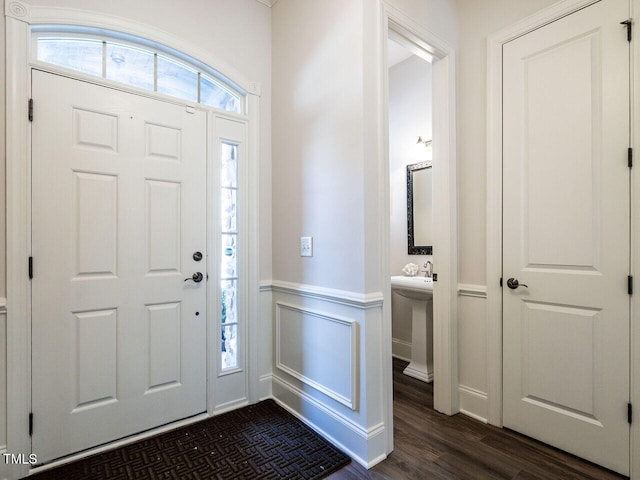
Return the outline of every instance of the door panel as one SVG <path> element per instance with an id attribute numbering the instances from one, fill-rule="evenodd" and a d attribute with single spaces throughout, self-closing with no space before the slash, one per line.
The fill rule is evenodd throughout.
<path id="1" fill-rule="evenodd" d="M 32 177 L 32 249 L 35 267 L 32 289 L 33 411 L 34 415 L 33 450 L 41 461 L 47 461 L 206 411 L 206 282 L 184 281 L 198 270 L 206 274 L 204 263 L 191 258 L 195 251 L 206 252 L 206 114 L 201 111 L 189 112 L 180 106 L 34 70 L 33 93 L 37 111 L 33 124 Z"/>
<path id="2" fill-rule="evenodd" d="M 616 0 L 598 3 L 530 33 L 503 46 L 504 117 L 503 210 L 504 233 L 503 278 L 516 278 L 523 286 L 503 289 L 504 369 L 504 425 L 622 473 L 629 471 L 629 429 L 626 412 L 629 395 L 629 297 L 626 289 L 629 272 L 629 171 L 626 160 L 629 137 L 629 45 L 620 22 L 629 16 L 628 1 Z"/>

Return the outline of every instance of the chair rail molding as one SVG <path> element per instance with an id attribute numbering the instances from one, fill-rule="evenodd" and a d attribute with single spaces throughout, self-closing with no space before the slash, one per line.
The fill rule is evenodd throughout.
<path id="1" fill-rule="evenodd" d="M 315 299 L 344 305 L 361 309 L 365 309 L 380 308 L 383 303 L 383 296 L 381 292 L 376 292 L 364 294 L 360 293 L 323 287 L 297 283 L 272 280 L 269 285 L 265 282 L 261 283 L 260 290 L 292 294 Z"/>
<path id="2" fill-rule="evenodd" d="M 487 294 L 487 288 L 485 285 L 463 284 L 458 284 L 458 295 L 461 296 L 481 298 L 486 298 Z"/>

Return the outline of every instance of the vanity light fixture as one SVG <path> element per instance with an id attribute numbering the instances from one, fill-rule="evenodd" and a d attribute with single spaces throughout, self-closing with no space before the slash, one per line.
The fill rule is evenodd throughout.
<path id="1" fill-rule="evenodd" d="M 419 144 L 424 144 L 427 148 L 431 146 L 432 144 L 432 140 L 424 140 L 420 135 L 416 143 Z"/>

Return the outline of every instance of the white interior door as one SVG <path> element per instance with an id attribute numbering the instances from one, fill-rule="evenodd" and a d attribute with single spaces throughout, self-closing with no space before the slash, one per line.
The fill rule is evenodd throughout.
<path id="1" fill-rule="evenodd" d="M 201 111 L 34 70 L 32 79 L 35 113 L 32 131 L 32 248 L 35 272 L 32 282 L 32 403 L 34 418 L 32 448 L 42 462 L 206 411 L 206 129 L 206 114 Z M 201 271 L 204 281 L 186 280 Z M 193 256 L 198 250 L 204 257 L 198 262 Z"/>
<path id="2" fill-rule="evenodd" d="M 629 473 L 629 427 L 628 423 L 630 302 L 627 285 L 630 261 L 630 175 L 626 157 L 629 141 L 629 46 L 626 29 L 619 23 L 629 17 L 628 0 L 604 0 L 508 43 L 503 50 L 504 151 L 503 228 L 504 425 L 622 473 Z M 518 280 L 521 286 L 513 289 L 507 285 L 509 277 Z"/>

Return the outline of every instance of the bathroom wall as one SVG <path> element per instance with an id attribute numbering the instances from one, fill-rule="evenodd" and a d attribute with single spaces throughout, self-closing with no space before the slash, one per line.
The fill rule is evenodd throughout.
<path id="1" fill-rule="evenodd" d="M 432 139 L 432 65 L 424 60 L 414 55 L 389 68 L 389 152 L 390 174 L 390 275 L 403 275 L 402 269 L 408 262 L 417 263 L 421 268 L 427 260 L 433 261 L 433 257 L 424 255 L 408 255 L 407 250 L 407 222 L 406 169 L 407 165 L 425 161 L 431 158 L 424 145 L 416 143 L 418 136 L 427 139 Z M 392 319 L 393 355 L 408 360 L 411 352 L 411 305 L 403 298 L 393 293 L 392 306 Z"/>

